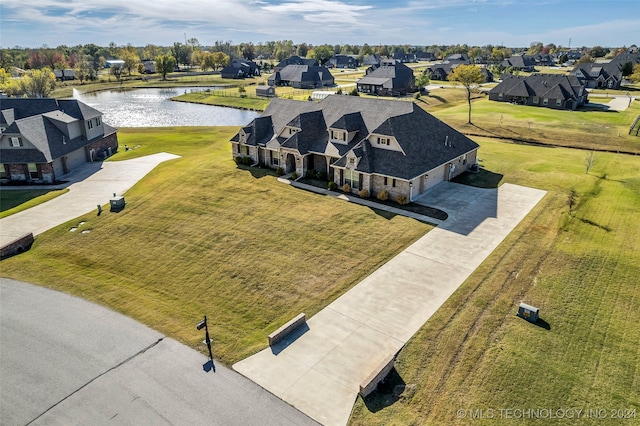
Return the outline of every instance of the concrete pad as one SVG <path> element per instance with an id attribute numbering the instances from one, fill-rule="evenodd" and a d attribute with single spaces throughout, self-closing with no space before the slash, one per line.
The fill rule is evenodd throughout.
<path id="1" fill-rule="evenodd" d="M 97 205 L 108 204 L 114 193 L 121 196 L 160 163 L 180 157 L 176 155 L 165 153 L 160 153 L 124 161 L 101 162 L 87 163 L 70 174 L 60 178 L 69 181 L 69 192 L 47 202 L 4 218 L 0 219 L 0 247 L 5 245 L 24 235 L 31 233 L 35 236 L 52 228 L 92 211 L 97 211 Z M 41 186 L 40 188 L 54 189 L 59 186 Z M 10 188 L 2 188 L 3 191 L 10 191 Z M 108 214 L 107 210 L 102 214 Z"/>
<path id="2" fill-rule="evenodd" d="M 268 389 L 319 422 L 328 425 L 346 425 L 360 385 L 386 357 L 395 355 L 543 197 L 546 191 L 506 184 L 496 189 L 481 189 L 444 182 L 431 189 L 417 201 L 448 212 L 449 217 L 442 225 L 428 233 L 307 321 L 309 329 L 277 354 L 267 349 L 234 365 L 234 369 Z"/>
<path id="3" fill-rule="evenodd" d="M 77 298 L 41 287 L 0 278 L 0 424 L 67 425 L 71 424 L 172 425 L 313 425 L 317 424 L 308 417 L 249 380 L 221 365 L 216 365 L 215 372 L 203 370 L 208 360 L 205 356 L 134 321 L 117 313 Z"/>

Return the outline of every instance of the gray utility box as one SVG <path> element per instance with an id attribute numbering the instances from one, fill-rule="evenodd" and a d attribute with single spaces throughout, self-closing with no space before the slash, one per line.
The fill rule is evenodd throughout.
<path id="1" fill-rule="evenodd" d="M 114 196 L 110 201 L 110 210 L 113 211 L 117 211 L 122 210 L 125 206 L 125 198 L 122 196 L 115 196 L 115 193 Z"/>
<path id="2" fill-rule="evenodd" d="M 533 323 L 537 322 L 539 317 L 539 309 L 525 303 L 520 303 L 518 310 L 517 315 Z"/>

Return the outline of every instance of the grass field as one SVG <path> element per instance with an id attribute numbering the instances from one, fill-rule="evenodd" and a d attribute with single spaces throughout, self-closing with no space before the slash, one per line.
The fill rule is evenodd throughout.
<path id="1" fill-rule="evenodd" d="M 595 163 L 589 174 L 585 173 L 584 152 L 572 149 L 525 146 L 479 139 L 484 168 L 504 176 L 501 183 L 508 182 L 545 189 L 549 192 L 542 201 L 411 340 L 400 354 L 389 384 L 365 400 L 359 399 L 354 409 L 351 425 L 469 424 L 470 410 L 493 410 L 494 419 L 473 419 L 473 424 L 529 424 L 521 418 L 507 419 L 506 409 L 605 409 L 608 417 L 604 424 L 637 424 L 640 417 L 640 333 L 636 315 L 640 302 L 640 214 L 640 161 L 637 157 L 597 152 Z M 530 324 L 514 315 L 521 300 L 540 308 L 542 321 L 540 326 Z M 611 418 L 613 409 L 636 410 L 636 420 L 621 421 Z M 546 424 L 603 424 L 602 418 L 576 421 L 541 419 Z M 569 214 L 568 201 L 572 189 L 577 196 L 573 214 Z M 458 410 L 464 410 L 465 418 L 459 417 Z"/>
<path id="2" fill-rule="evenodd" d="M 14 214 L 50 200 L 66 193 L 68 189 L 53 190 L 43 189 L 6 189 L 1 191 L 0 192 L 0 218 Z"/>
<path id="3" fill-rule="evenodd" d="M 475 135 L 506 138 L 587 149 L 640 153 L 640 137 L 628 135 L 629 127 L 640 112 L 640 101 L 633 102 L 625 112 L 585 111 L 564 111 L 492 101 L 482 98 L 472 102 L 472 125 L 467 124 L 468 112 L 466 103 L 460 103 L 451 107 L 428 110 L 440 119 L 463 133 Z"/>
<path id="4" fill-rule="evenodd" d="M 162 151 L 178 154 L 183 157 L 161 165 L 126 193 L 127 205 L 123 212 L 97 215 L 91 213 L 38 236 L 31 250 L 21 255 L 2 261 L 2 275 L 62 290 L 105 305 L 136 319 L 163 333 L 202 351 L 203 334 L 194 328 L 204 314 L 208 317 L 214 355 L 224 363 L 231 364 L 267 346 L 267 335 L 300 312 L 311 316 L 430 229 L 428 225 L 403 217 L 383 214 L 364 207 L 302 191 L 280 183 L 267 170 L 240 170 L 232 160 L 229 139 L 238 128 L 171 128 L 165 129 L 119 129 L 119 143 L 138 148 L 116 154 L 112 159 L 124 159 Z M 67 230 L 84 220 L 88 234 L 72 233 Z"/>

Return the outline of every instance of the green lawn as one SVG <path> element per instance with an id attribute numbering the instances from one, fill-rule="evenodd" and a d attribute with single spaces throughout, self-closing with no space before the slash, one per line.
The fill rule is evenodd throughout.
<path id="1" fill-rule="evenodd" d="M 585 174 L 585 151 L 509 144 L 480 139 L 483 166 L 507 182 L 545 189 L 549 192 L 541 202 L 410 341 L 400 354 L 390 384 L 366 400 L 358 399 L 351 421 L 353 425 L 469 424 L 471 420 L 458 417 L 458 410 L 494 411 L 494 419 L 473 420 L 473 424 L 530 424 L 525 420 L 500 417 L 500 409 L 607 409 L 608 420 L 583 418 L 579 421 L 541 420 L 546 424 L 637 424 L 640 410 L 640 327 L 636 318 L 640 303 L 640 214 L 640 158 L 631 156 L 605 153 L 595 153 L 595 163 L 589 174 Z M 541 326 L 532 325 L 514 315 L 521 300 L 540 308 Z M 613 409 L 636 409 L 636 419 L 623 422 L 610 418 Z M 577 207 L 569 215 L 568 200 L 572 189 L 577 193 Z"/>
<path id="2" fill-rule="evenodd" d="M 0 191 L 0 218 L 8 216 L 42 203 L 43 203 L 66 193 L 68 189 L 53 190 L 43 189 L 4 189 Z"/>
<path id="3" fill-rule="evenodd" d="M 161 151 L 179 154 L 182 158 L 161 164 L 139 183 L 126 193 L 127 207 L 120 213 L 87 214 L 37 237 L 31 251 L 2 261 L 2 275 L 58 289 L 103 304 L 138 320 L 163 333 L 202 351 L 203 334 L 195 329 L 195 324 L 206 314 L 209 320 L 214 355 L 224 363 L 231 364 L 267 346 L 267 335 L 299 313 L 314 314 L 430 229 L 428 225 L 404 217 L 384 215 L 365 207 L 310 193 L 280 183 L 267 171 L 238 169 L 231 159 L 230 138 L 237 128 L 218 128 L 119 129 L 119 142 L 134 147 L 129 151 L 119 151 L 111 160 L 125 159 Z M 85 234 L 68 232 L 80 221 L 84 221 Z"/>
<path id="4" fill-rule="evenodd" d="M 625 112 L 583 111 L 562 111 L 545 108 L 490 101 L 485 97 L 472 102 L 472 125 L 467 124 L 468 110 L 466 102 L 445 108 L 433 109 L 432 113 L 445 122 L 460 131 L 467 134 L 524 140 L 556 145 L 578 147 L 586 149 L 604 150 L 640 153 L 640 138 L 628 135 L 629 128 L 633 121 L 640 113 L 640 101 L 633 102 Z"/>

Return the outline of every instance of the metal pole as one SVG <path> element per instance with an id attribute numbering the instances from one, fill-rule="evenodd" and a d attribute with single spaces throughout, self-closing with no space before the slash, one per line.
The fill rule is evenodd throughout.
<path id="1" fill-rule="evenodd" d="M 205 331 L 206 339 L 206 341 L 205 339 L 208 349 L 210 358 L 213 363 L 213 358 L 212 354 L 210 337 L 209 334 L 208 330 L 207 319 L 205 315 L 204 317 Z"/>

